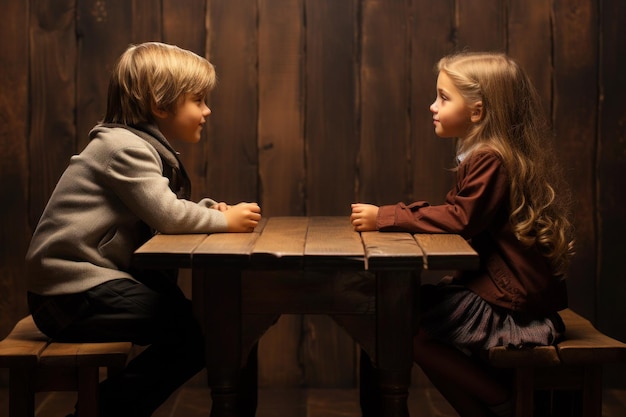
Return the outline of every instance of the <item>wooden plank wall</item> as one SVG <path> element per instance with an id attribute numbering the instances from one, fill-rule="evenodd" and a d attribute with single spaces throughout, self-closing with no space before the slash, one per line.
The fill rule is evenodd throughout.
<path id="1" fill-rule="evenodd" d="M 624 268 L 618 262 L 625 249 L 623 174 L 625 166 L 626 84 L 619 70 L 626 64 L 626 45 L 619 28 L 626 23 L 626 9 L 622 0 L 478 0 L 474 1 L 380 0 L 160 0 L 102 1 L 91 0 L 25 1 L 0 0 L 0 37 L 0 125 L 2 204 L 0 219 L 0 337 L 26 312 L 22 262 L 30 235 L 57 180 L 71 155 L 85 147 L 88 131 L 104 112 L 108 72 L 127 44 L 153 40 L 169 42 L 205 55 L 216 65 L 220 84 L 209 99 L 213 113 L 200 145 L 178 145 L 194 184 L 194 198 L 208 195 L 227 202 L 260 201 L 265 215 L 348 215 L 350 202 L 362 201 L 380 204 L 423 199 L 439 204 L 451 183 L 450 168 L 455 143 L 434 137 L 428 106 L 435 96 L 433 65 L 443 54 L 461 49 L 506 51 L 525 66 L 537 86 L 556 132 L 561 161 L 574 192 L 578 247 L 569 280 L 571 306 L 613 336 L 626 341 L 626 331 L 617 318 L 626 315 Z M 352 386 L 355 382 L 356 347 L 343 331 L 324 316 L 284 316 L 261 341 L 261 384 L 324 386 Z M 619 384 L 626 385 L 625 376 L 613 378 Z"/>

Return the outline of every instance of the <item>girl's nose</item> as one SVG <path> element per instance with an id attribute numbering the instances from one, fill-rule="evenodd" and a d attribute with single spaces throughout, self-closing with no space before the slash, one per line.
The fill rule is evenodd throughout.
<path id="1" fill-rule="evenodd" d="M 429 108 L 432 113 L 436 113 L 437 111 L 436 101 L 432 103 Z"/>
<path id="2" fill-rule="evenodd" d="M 205 104 L 205 108 L 203 112 L 204 115 L 207 116 L 211 114 L 212 112 L 210 108 Z"/>

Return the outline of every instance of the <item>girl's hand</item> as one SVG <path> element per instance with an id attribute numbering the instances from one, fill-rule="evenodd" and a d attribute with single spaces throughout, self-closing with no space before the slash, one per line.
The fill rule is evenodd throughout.
<path id="1" fill-rule="evenodd" d="M 261 210 L 257 203 L 249 203 L 243 202 L 232 206 L 228 206 L 227 210 L 223 211 L 227 221 L 227 228 L 228 232 L 252 232 L 257 225 L 261 218 Z"/>
<path id="2" fill-rule="evenodd" d="M 371 204 L 355 203 L 351 205 L 352 211 L 350 218 L 351 223 L 356 231 L 360 232 L 377 230 L 376 222 L 379 209 L 379 207 Z"/>
<path id="3" fill-rule="evenodd" d="M 215 204 L 209 208 L 214 209 L 223 212 L 229 209 L 231 207 L 224 202 L 220 202 L 216 204 Z"/>

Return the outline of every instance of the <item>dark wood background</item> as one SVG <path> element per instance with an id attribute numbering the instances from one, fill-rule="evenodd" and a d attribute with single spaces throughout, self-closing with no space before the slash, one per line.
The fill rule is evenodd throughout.
<path id="1" fill-rule="evenodd" d="M 454 142 L 435 137 L 428 108 L 435 95 L 434 63 L 443 55 L 458 49 L 506 51 L 525 66 L 540 91 L 546 111 L 556 130 L 560 157 L 575 196 L 575 219 L 578 232 L 577 255 L 569 275 L 570 305 L 610 335 L 626 341 L 625 273 L 621 262 L 625 252 L 624 195 L 626 96 L 626 43 L 620 29 L 626 22 L 626 2 L 621 0 L 325 0 L 0 0 L 0 177 L 2 197 L 0 216 L 0 338 L 26 312 L 22 263 L 30 235 L 57 180 L 71 156 L 85 146 L 89 129 L 103 116 L 108 73 L 116 59 L 130 43 L 156 40 L 176 44 L 208 57 L 216 66 L 220 83 L 209 99 L 213 113 L 200 145 L 179 147 L 194 184 L 194 197 L 210 196 L 227 202 L 259 201 L 265 215 L 348 215 L 350 202 L 391 203 L 421 199 L 439 203 L 450 185 Z M 261 385 L 354 386 L 357 347 L 344 332 L 323 316 L 284 316 L 260 342 Z M 607 372 L 611 384 L 626 385 L 624 372 Z"/>

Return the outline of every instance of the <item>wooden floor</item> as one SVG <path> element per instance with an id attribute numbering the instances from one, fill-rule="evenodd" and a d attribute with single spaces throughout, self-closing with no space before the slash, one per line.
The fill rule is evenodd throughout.
<path id="1" fill-rule="evenodd" d="M 259 401 L 256 417 L 360 417 L 358 402 L 358 391 L 354 389 L 308 389 L 263 388 L 259 389 Z M 152 417 L 208 417 L 211 405 L 210 392 L 204 383 L 204 374 L 199 374 L 174 394 L 157 411 Z M 418 374 L 417 380 L 409 395 L 409 410 L 412 417 L 453 417 L 458 415 L 453 410 L 422 374 Z M 36 417 L 64 417 L 72 411 L 76 398 L 74 393 L 45 393 L 37 395 Z M 606 390 L 604 394 L 603 417 L 626 417 L 626 390 Z M 8 415 L 8 405 L 7 390 L 0 385 L 0 416 Z"/>

